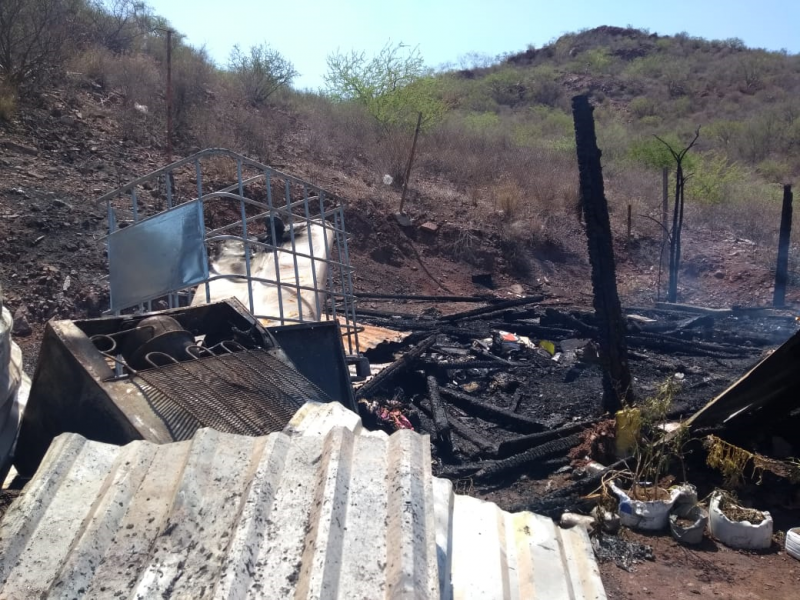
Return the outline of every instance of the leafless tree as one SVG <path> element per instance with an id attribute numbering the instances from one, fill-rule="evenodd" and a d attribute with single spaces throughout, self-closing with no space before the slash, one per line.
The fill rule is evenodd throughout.
<path id="1" fill-rule="evenodd" d="M 79 0 L 1 0 L 0 5 L 0 75 L 7 82 L 16 87 L 41 82 L 51 68 L 59 65 L 65 59 L 65 49 L 71 40 L 70 29 L 77 17 L 80 6 Z"/>

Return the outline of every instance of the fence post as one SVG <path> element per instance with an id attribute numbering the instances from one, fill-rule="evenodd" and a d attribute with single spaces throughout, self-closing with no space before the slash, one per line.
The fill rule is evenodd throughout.
<path id="1" fill-rule="evenodd" d="M 586 95 L 580 95 L 572 98 L 572 104 L 580 185 L 580 197 L 585 217 L 589 256 L 592 269 L 592 283 L 594 295 L 594 306 L 598 322 L 598 337 L 603 365 L 603 408 L 612 414 L 621 408 L 623 403 L 632 400 L 631 376 L 628 364 L 624 322 L 616 284 L 614 252 L 607 201 L 605 196 L 599 148 L 597 146 L 593 110 Z"/>
<path id="2" fill-rule="evenodd" d="M 420 111 L 416 126 L 409 159 L 403 185 L 400 203 L 399 212 L 402 215 L 404 211 L 404 206 L 408 183 L 410 177 L 416 149 L 417 141 L 421 126 L 422 114 Z"/>
<path id="3" fill-rule="evenodd" d="M 663 231 L 662 242 L 665 247 L 668 240 L 669 235 L 667 227 L 668 215 L 668 202 L 669 192 L 668 188 L 669 172 L 669 167 L 664 167 L 662 171 L 662 221 Z"/>
<path id="4" fill-rule="evenodd" d="M 788 277 L 788 261 L 791 235 L 792 217 L 792 205 L 793 197 L 791 185 L 784 185 L 783 204 L 781 218 L 778 252 L 773 300 L 773 306 L 778 307 L 784 306 L 785 302 L 785 296 Z"/>
<path id="5" fill-rule="evenodd" d="M 629 246 L 631 241 L 632 227 L 632 205 L 628 204 L 627 209 L 627 243 Z"/>

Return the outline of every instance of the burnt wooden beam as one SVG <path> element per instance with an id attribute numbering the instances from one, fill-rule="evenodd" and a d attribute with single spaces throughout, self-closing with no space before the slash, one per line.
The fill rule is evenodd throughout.
<path id="1" fill-rule="evenodd" d="M 442 387 L 439 392 L 466 412 L 483 419 L 500 425 L 507 429 L 519 431 L 526 433 L 532 433 L 541 431 L 545 428 L 543 424 L 505 409 L 500 408 L 462 392 L 448 388 Z"/>
<path id="2" fill-rule="evenodd" d="M 475 479 L 487 479 L 513 473 L 517 473 L 533 467 L 547 459 L 559 454 L 563 456 L 567 454 L 569 450 L 580 442 L 580 434 L 574 434 L 567 437 L 555 439 L 538 446 L 504 459 L 491 462 L 475 474 Z"/>
<path id="3" fill-rule="evenodd" d="M 398 375 L 402 373 L 415 364 L 430 348 L 436 341 L 437 334 L 434 333 L 423 340 L 414 348 L 405 354 L 399 359 L 381 371 L 357 390 L 355 394 L 356 400 L 366 398 L 375 393 L 383 389 Z"/>
<path id="4" fill-rule="evenodd" d="M 447 453 L 451 453 L 453 448 L 450 430 L 450 424 L 439 392 L 439 388 L 435 377 L 428 375 L 427 380 L 428 397 L 430 401 L 432 416 L 436 433 L 436 441 L 443 451 Z"/>
<path id="5" fill-rule="evenodd" d="M 579 433 L 591 426 L 593 422 L 590 421 L 567 425 L 558 429 L 522 436 L 503 441 L 498 445 L 498 456 L 504 458 L 544 444 L 553 440 L 570 436 L 574 434 Z"/>

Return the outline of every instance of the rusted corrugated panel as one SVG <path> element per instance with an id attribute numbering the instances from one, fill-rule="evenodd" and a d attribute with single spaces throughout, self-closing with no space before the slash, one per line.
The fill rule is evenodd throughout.
<path id="1" fill-rule="evenodd" d="M 376 348 L 382 344 L 387 343 L 398 343 L 404 341 L 412 332 L 404 332 L 362 323 L 358 323 L 358 345 L 361 352 Z M 355 346 L 355 334 L 348 334 L 346 324 L 345 320 L 340 317 L 338 319 L 341 325 L 343 342 L 346 349 L 348 346 L 348 335 L 352 338 L 350 341 Z"/>
<path id="2" fill-rule="evenodd" d="M 432 477 L 429 438 L 409 431 L 386 434 L 364 431 L 354 414 L 325 405 L 309 405 L 299 412 L 287 432 L 256 438 L 200 430 L 191 441 L 160 445 L 136 441 L 122 448 L 89 441 L 73 433 L 55 439 L 37 474 L 0 524 L 0 598 L 43 597 L 149 598 L 154 597 L 219 598 L 559 598 L 604 599 L 588 538 L 582 531 L 560 532 L 550 520 L 528 513 L 508 514 L 493 504 L 453 494 L 450 482 Z"/>

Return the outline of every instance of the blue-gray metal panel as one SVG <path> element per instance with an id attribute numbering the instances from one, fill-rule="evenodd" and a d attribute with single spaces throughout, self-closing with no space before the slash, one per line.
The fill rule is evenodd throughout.
<path id="1" fill-rule="evenodd" d="M 119 310 L 205 281 L 208 277 L 208 263 L 203 236 L 203 217 L 202 202 L 192 202 L 177 207 L 134 225 L 113 232 L 108 237 L 111 303 L 112 310 Z"/>

